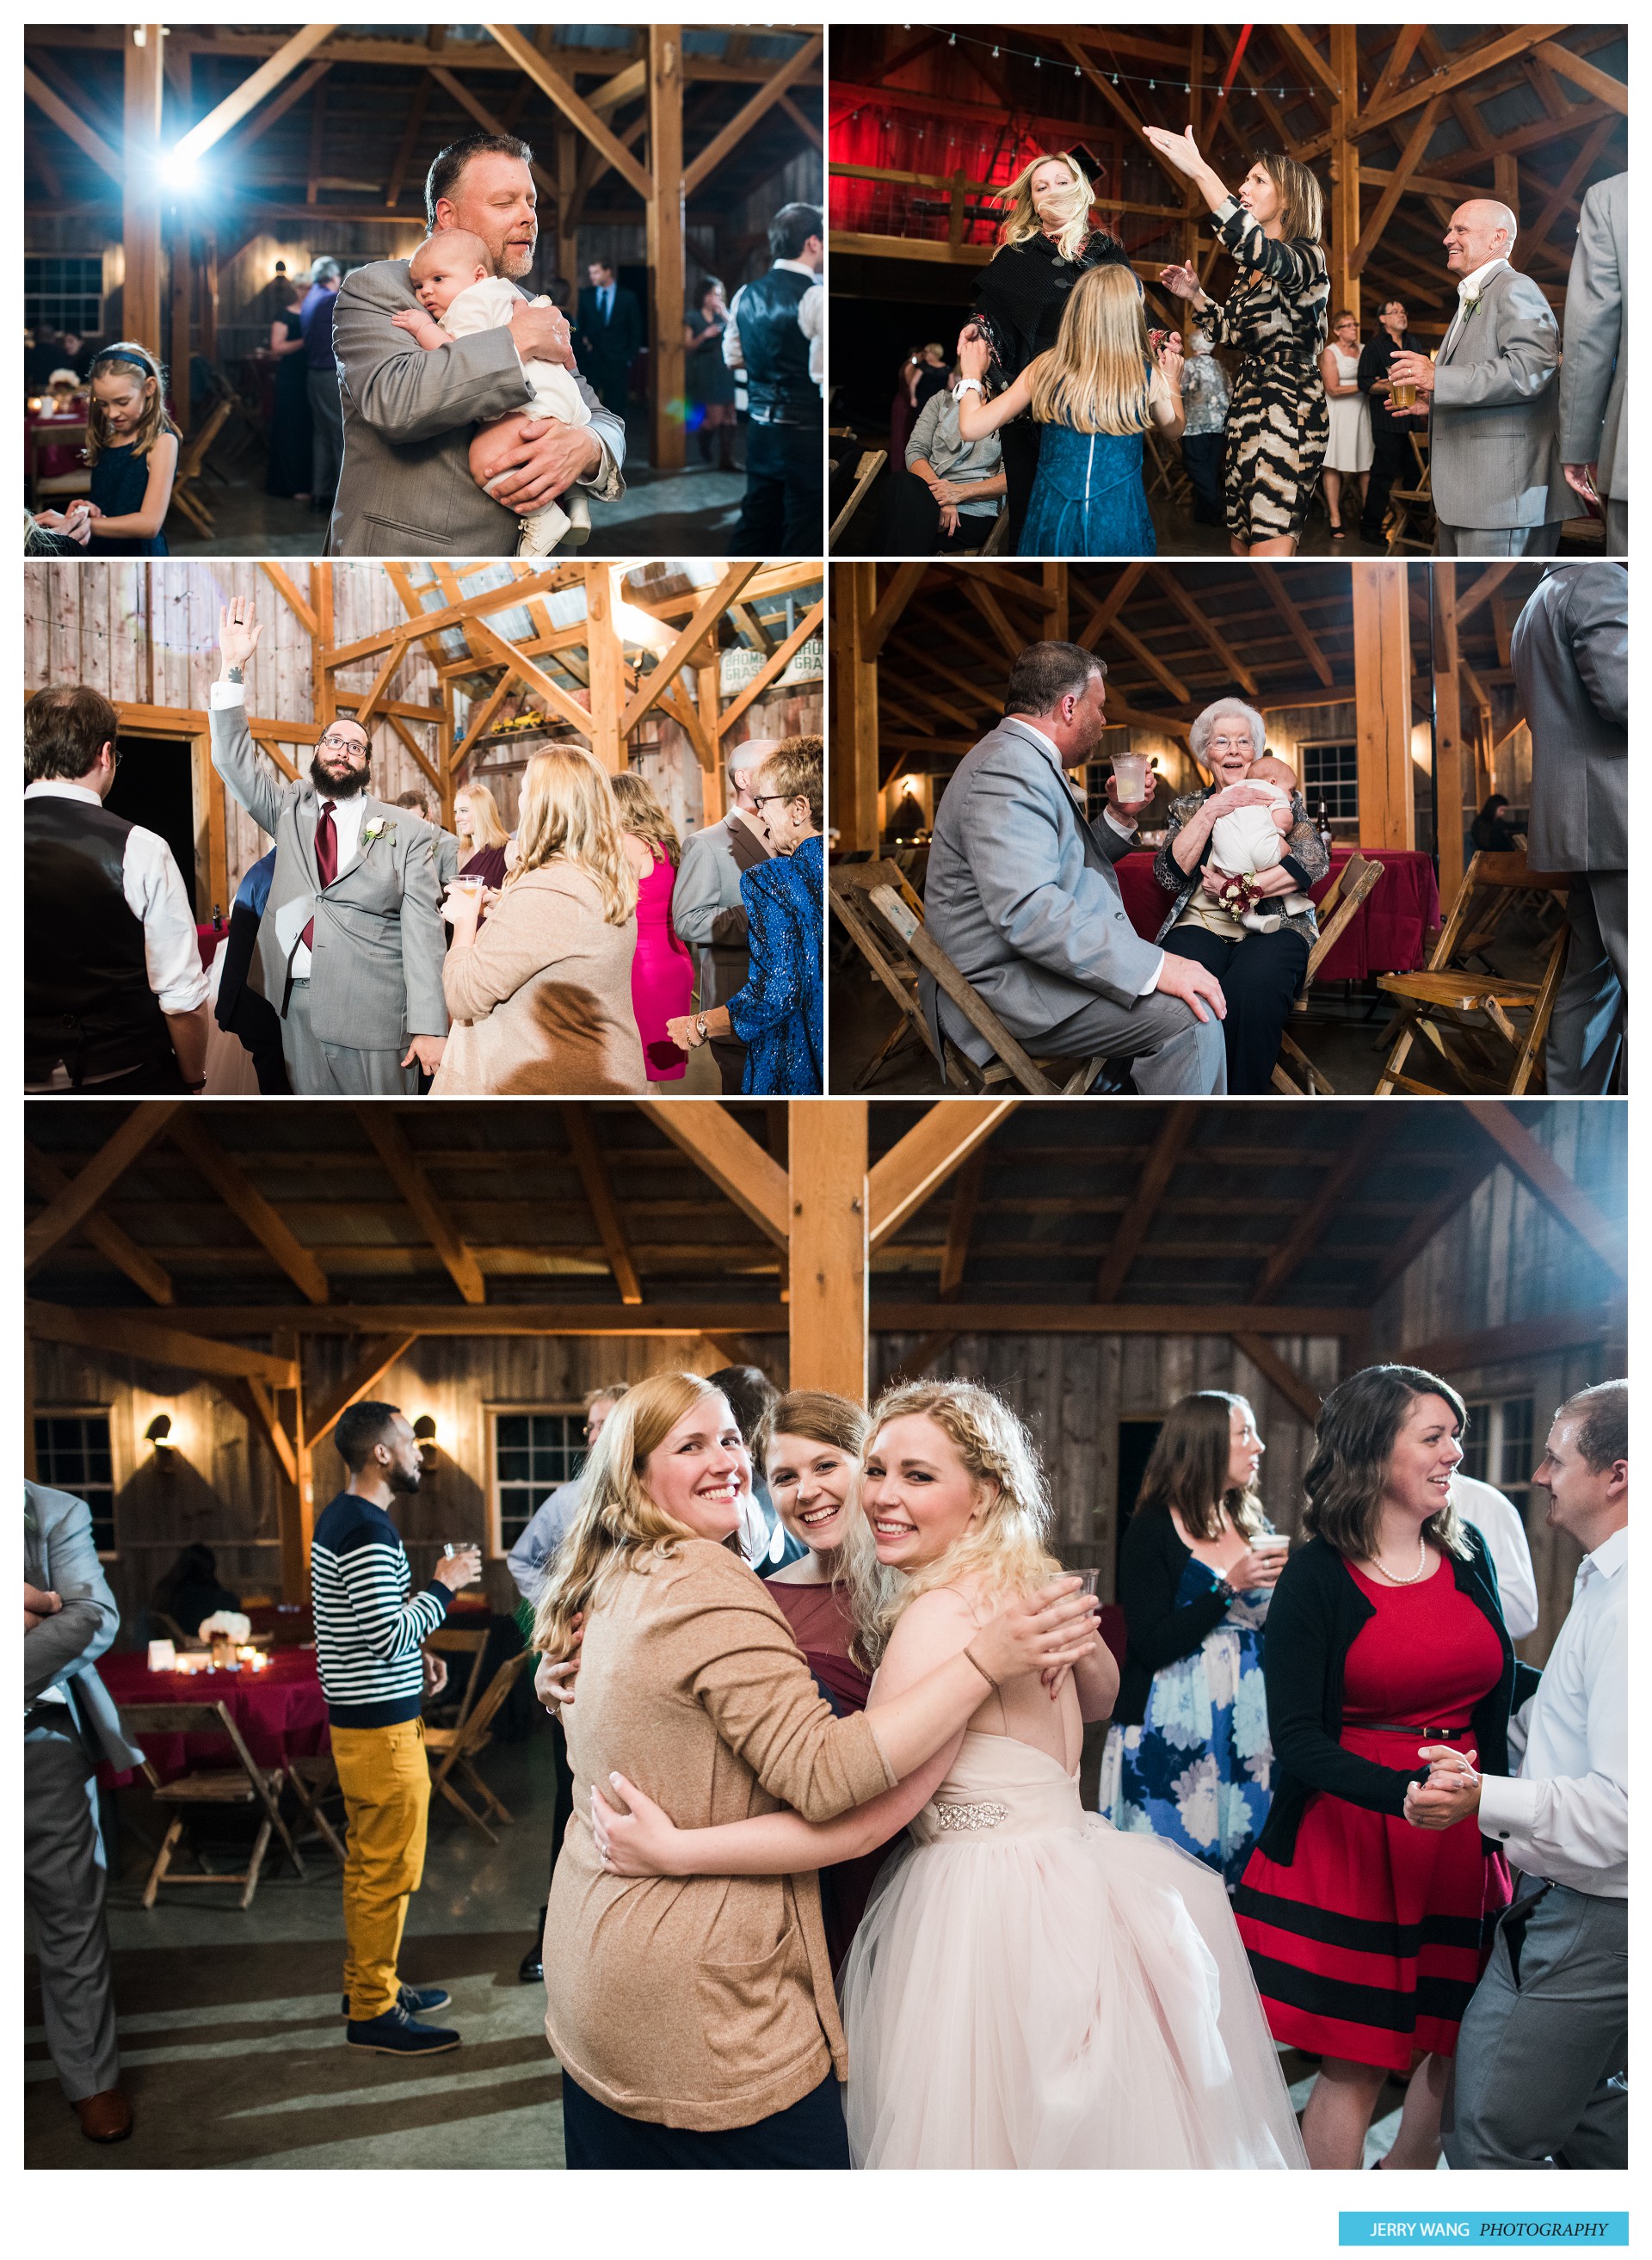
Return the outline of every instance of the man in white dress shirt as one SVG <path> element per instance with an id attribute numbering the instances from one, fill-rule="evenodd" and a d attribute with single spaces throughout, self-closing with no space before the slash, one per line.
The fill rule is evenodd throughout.
<path id="1" fill-rule="evenodd" d="M 1518 1508 L 1495 1486 L 1456 1471 L 1452 1477 L 1452 1500 L 1459 1514 L 1478 1530 L 1495 1567 L 1505 1622 L 1512 1641 L 1519 1641 L 1536 1630 L 1539 1620 L 1538 1597 L 1527 1539 Z"/>
<path id="2" fill-rule="evenodd" d="M 807 554 L 823 540 L 822 407 L 824 311 L 822 209 L 794 202 L 776 211 L 768 231 L 772 262 L 766 273 L 739 290 L 731 304 L 722 346 L 726 364 L 745 378 L 748 408 L 746 495 L 733 540 L 738 554 Z"/>
<path id="3" fill-rule="evenodd" d="M 1430 1779 L 1407 1792 L 1406 1817 L 1419 1826 L 1442 1828 L 1467 1820 L 1503 1848 L 1523 1880 L 1498 1928 L 1491 1958 L 1463 2020 L 1443 2119 L 1445 2156 L 1453 2169 L 1622 2169 L 1627 2166 L 1627 1383 L 1613 1380 L 1578 1392 L 1557 1410 L 1534 1480 L 1550 1491 L 1548 1520 L 1584 1548 L 1570 1613 L 1525 1713 L 1525 1751 L 1516 1777 L 1479 1776 L 1462 1753 L 1429 1746 Z"/>
<path id="4" fill-rule="evenodd" d="M 23 826 L 25 939 L 25 1088 L 157 1095 L 203 1088 L 208 1033 L 208 979 L 201 963 L 192 907 L 172 852 L 164 839 L 106 809 L 120 757 L 116 709 L 96 690 L 77 684 L 39 690 L 25 707 L 25 784 Z"/>

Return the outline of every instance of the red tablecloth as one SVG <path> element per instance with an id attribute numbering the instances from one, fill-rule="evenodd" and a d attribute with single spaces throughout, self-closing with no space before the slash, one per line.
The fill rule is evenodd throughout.
<path id="1" fill-rule="evenodd" d="M 60 476 L 85 470 L 84 454 L 87 434 L 87 419 L 83 408 L 68 415 L 56 415 L 46 411 L 29 411 L 25 407 L 25 479 Z M 61 433 L 61 444 L 53 444 L 55 435 Z"/>
<path id="2" fill-rule="evenodd" d="M 1420 970 L 1424 964 L 1428 934 L 1441 923 L 1437 882 L 1431 859 L 1419 851 L 1362 850 L 1384 866 L 1384 876 L 1357 912 L 1319 970 L 1319 981 L 1356 981 L 1376 974 Z M 1144 851 L 1126 855 L 1117 866 L 1125 908 L 1138 933 L 1151 940 L 1169 909 L 1169 899 L 1152 877 L 1153 857 Z M 1334 848 L 1328 877 L 1312 891 L 1317 903 L 1350 858 L 1351 849 Z"/>
<path id="3" fill-rule="evenodd" d="M 98 1662 L 99 1675 L 117 1705 L 225 1703 L 255 1761 L 265 1766 L 285 1764 L 290 1757 L 314 1755 L 328 1747 L 327 1712 L 313 1649 L 275 1649 L 267 1670 L 192 1674 L 150 1672 L 142 1650 L 106 1656 Z M 223 1737 L 145 1734 L 136 1738 L 162 1779 L 175 1778 L 197 1765 L 218 1769 L 235 1762 Z M 131 1775 L 112 1775 L 116 1786 L 131 1778 Z"/>

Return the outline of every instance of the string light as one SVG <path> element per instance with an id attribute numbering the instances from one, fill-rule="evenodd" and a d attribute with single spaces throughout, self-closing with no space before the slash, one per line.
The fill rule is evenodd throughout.
<path id="1" fill-rule="evenodd" d="M 1318 84 L 1285 85 L 1275 89 L 1275 97 L 1282 103 L 1288 95 L 1324 97 L 1329 90 Z M 1145 85 L 1148 91 L 1156 91 L 1156 78 L 1111 69 L 1106 74 L 1114 88 L 1123 83 Z M 1190 75 L 1184 81 L 1184 92 L 1191 96 L 1195 90 L 1225 99 L 1230 89 L 1219 81 L 1199 81 L 1196 87 Z M 1029 61 L 1035 69 L 1041 68 L 1045 58 L 1032 50 L 1008 49 L 1009 59 Z M 948 33 L 948 45 L 987 47 L 989 42 L 954 32 Z M 1006 54 L 1000 42 L 990 45 L 991 60 L 998 61 Z M 1267 98 L 1266 88 L 1246 88 L 1254 100 Z M 1075 75 L 1083 76 L 1082 67 L 1075 64 Z M 1431 75 L 1438 77 L 1443 67 L 1437 67 Z M 1051 59 L 1064 66 L 1066 58 Z M 912 25 L 902 28 L 912 31 Z"/>

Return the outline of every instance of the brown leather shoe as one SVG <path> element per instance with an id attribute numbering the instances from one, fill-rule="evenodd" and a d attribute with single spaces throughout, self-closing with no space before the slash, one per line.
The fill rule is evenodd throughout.
<path id="1" fill-rule="evenodd" d="M 80 2122 L 82 2133 L 88 2139 L 99 2143 L 111 2143 L 126 2139 L 132 2131 L 133 2119 L 131 2105 L 122 2091 L 116 2087 L 75 2101 L 73 2106 Z"/>

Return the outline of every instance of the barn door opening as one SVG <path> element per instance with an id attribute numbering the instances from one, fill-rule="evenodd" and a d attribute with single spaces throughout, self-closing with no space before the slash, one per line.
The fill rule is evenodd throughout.
<path id="1" fill-rule="evenodd" d="M 1134 1420 L 1119 1422 L 1117 1455 L 1118 1496 L 1112 1589 L 1116 1596 L 1119 1591 L 1119 1563 L 1125 1529 L 1135 1505 L 1146 1467 L 1162 1426 L 1159 1420 Z"/>
<path id="2" fill-rule="evenodd" d="M 105 805 L 111 812 L 160 835 L 171 848 L 197 923 L 202 918 L 197 889 L 193 749 L 191 738 L 131 734 L 123 729 L 118 739 L 120 758 L 112 788 Z"/>

